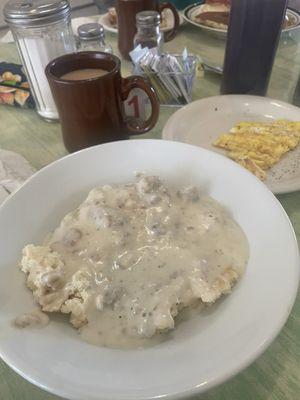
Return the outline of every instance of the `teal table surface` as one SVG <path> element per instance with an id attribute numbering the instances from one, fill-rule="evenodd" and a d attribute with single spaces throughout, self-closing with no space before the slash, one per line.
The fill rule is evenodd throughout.
<path id="1" fill-rule="evenodd" d="M 245 370 L 229 381 L 198 397 L 202 400 L 296 400 L 300 398 L 300 298 L 299 293 L 293 309 L 285 326 L 279 335 L 263 355 Z M 59 123 L 47 123 L 40 118 L 34 110 L 23 110 L 8 106 L 0 105 L 0 148 L 12 150 L 22 154 L 34 167 L 38 169 L 65 155 L 66 151 L 61 140 L 61 132 Z M 297 97 L 294 92 L 298 82 L 300 67 L 300 34 L 295 32 L 290 36 L 282 36 L 271 77 L 268 96 L 292 103 Z M 186 46 L 191 53 L 198 54 L 206 61 L 213 64 L 222 64 L 224 53 L 224 41 L 204 34 L 196 27 L 184 23 L 176 38 L 165 45 L 165 50 L 178 53 Z M 59 397 L 47 393 L 26 381 L 10 369 L 4 362 L 0 361 L 0 400 L 53 400 Z M 193 98 L 197 99 L 219 94 L 220 82 L 220 77 L 212 73 L 205 73 L 203 77 L 198 78 L 193 88 Z M 289 216 L 295 229 L 298 241 L 300 237 L 300 192 L 283 195 L 278 197 Z M 144 138 L 161 138 L 161 131 L 166 121 L 177 109 L 162 106 L 158 123 L 152 131 L 139 137 Z M 0 44 L 0 61 L 19 62 L 15 44 Z M 117 54 L 116 36 L 108 33 L 107 39 Z M 124 76 L 130 73 L 131 67 L 128 62 L 122 61 L 122 71 Z"/>

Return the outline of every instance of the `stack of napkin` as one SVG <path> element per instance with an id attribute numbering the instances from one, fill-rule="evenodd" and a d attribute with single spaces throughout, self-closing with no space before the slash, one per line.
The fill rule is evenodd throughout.
<path id="1" fill-rule="evenodd" d="M 25 158 L 18 154 L 11 151 L 4 150 L 0 149 L 0 204 L 12 193 L 18 189 L 28 177 L 32 175 L 35 171 L 30 165 Z"/>

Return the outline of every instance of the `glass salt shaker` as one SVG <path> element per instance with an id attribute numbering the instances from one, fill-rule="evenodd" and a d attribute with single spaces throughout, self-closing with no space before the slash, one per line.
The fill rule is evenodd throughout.
<path id="1" fill-rule="evenodd" d="M 155 11 L 144 11 L 137 13 L 136 18 L 137 33 L 134 38 L 134 49 L 137 45 L 141 45 L 142 49 L 144 47 L 153 48 L 157 48 L 158 53 L 161 53 L 163 44 L 163 35 L 160 31 L 160 14 Z"/>
<path id="2" fill-rule="evenodd" d="M 44 70 L 47 64 L 55 58 L 64 54 L 76 51 L 75 40 L 72 32 L 70 14 L 70 6 L 67 0 L 9 0 L 4 7 L 4 16 L 12 32 L 18 48 L 19 54 L 27 76 L 36 104 L 37 111 L 40 116 L 47 120 L 58 120 L 58 114 Z"/>
<path id="3" fill-rule="evenodd" d="M 88 51 L 86 50 L 95 51 L 100 51 L 109 53 L 113 53 L 112 47 L 108 44 L 105 43 L 105 34 L 103 26 L 97 23 L 87 23 L 89 24 L 84 24 L 78 27 L 78 34 L 80 43 L 78 51 Z"/>

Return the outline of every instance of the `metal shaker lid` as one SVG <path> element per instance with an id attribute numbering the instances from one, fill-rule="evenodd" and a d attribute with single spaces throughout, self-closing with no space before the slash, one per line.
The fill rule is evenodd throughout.
<path id="1" fill-rule="evenodd" d="M 148 10 L 150 11 L 143 11 L 136 14 L 136 21 L 137 25 L 142 26 L 153 26 L 159 25 L 160 21 L 160 15 L 158 12 Z"/>
<path id="2" fill-rule="evenodd" d="M 70 13 L 70 6 L 68 0 L 9 0 L 5 5 L 3 11 L 5 19 L 8 24 L 32 27 L 33 26 L 43 25 L 49 23 L 57 21 Z"/>
<path id="3" fill-rule="evenodd" d="M 81 40 L 93 40 L 97 39 L 104 38 L 105 34 L 104 29 L 102 25 L 97 23 L 88 23 L 79 26 L 77 31 L 79 36 Z"/>

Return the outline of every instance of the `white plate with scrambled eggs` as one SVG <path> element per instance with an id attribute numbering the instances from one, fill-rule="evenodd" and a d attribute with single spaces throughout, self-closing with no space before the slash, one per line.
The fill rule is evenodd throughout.
<path id="1" fill-rule="evenodd" d="M 142 400 L 163 397 L 175 400 L 203 392 L 235 375 L 257 358 L 277 335 L 288 317 L 296 295 L 299 276 L 299 261 L 298 248 L 293 229 L 281 205 L 267 188 L 250 173 L 233 162 L 215 153 L 187 144 L 157 140 L 135 140 L 116 142 L 90 148 L 63 158 L 44 168 L 27 181 L 0 209 L 0 354 L 4 361 L 24 378 L 46 390 L 68 399 L 87 400 Z M 233 218 L 243 231 L 249 245 L 249 258 L 245 271 L 231 292 L 225 287 L 227 294 L 210 307 L 205 307 L 175 326 L 166 339 L 149 347 L 134 349 L 120 349 L 93 345 L 84 341 L 68 321 L 69 317 L 36 312 L 28 319 L 21 316 L 37 308 L 30 290 L 26 288 L 24 272 L 32 272 L 29 285 L 43 284 L 36 288 L 36 299 L 45 306 L 55 306 L 63 294 L 70 295 L 63 307 L 78 305 L 71 310 L 77 326 L 84 323 L 81 306 L 89 289 L 84 283 L 93 276 L 86 271 L 85 278 L 70 282 L 83 285 L 61 291 L 60 273 L 64 260 L 58 260 L 62 245 L 60 234 L 74 262 L 86 251 L 75 247 L 84 237 L 90 250 L 94 239 L 88 238 L 83 231 L 89 226 L 89 236 L 103 237 L 94 248 L 104 256 L 111 236 L 120 247 L 124 245 L 113 226 L 137 228 L 138 223 L 120 221 L 122 206 L 131 211 L 137 199 L 140 207 L 136 214 L 146 212 L 146 230 L 153 239 L 160 235 L 164 244 L 169 232 L 171 218 L 159 218 L 162 202 L 168 210 L 168 192 L 165 187 L 179 188 L 174 193 L 181 211 L 174 214 L 173 234 L 175 239 L 180 227 L 176 222 L 189 207 L 189 215 L 198 204 L 205 209 L 213 207 L 205 216 L 202 226 L 204 230 L 223 221 L 224 229 L 216 232 L 228 232 Z M 45 257 L 42 249 L 31 246 L 23 252 L 22 273 L 19 264 L 23 247 L 29 243 L 41 246 L 47 234 L 57 227 L 64 220 L 50 241 L 55 248 Z M 122 296 L 125 292 L 113 291 L 97 300 L 99 313 L 106 309 L 108 318 L 115 307 L 115 296 Z M 84 225 L 79 232 L 73 225 L 66 238 L 64 230 L 80 216 L 91 216 L 96 225 Z M 198 211 L 194 219 L 189 217 L 186 236 L 196 249 L 193 232 L 199 218 Z M 116 202 L 116 214 L 97 213 L 97 206 L 105 205 L 109 199 Z M 171 278 L 178 287 L 190 265 L 183 265 Z M 136 186 L 123 186 L 134 181 L 136 171 L 149 176 L 160 176 L 160 181 L 153 178 L 138 181 Z M 112 263 L 114 272 L 121 268 L 125 275 L 129 259 L 123 255 L 118 263 Z M 179 259 L 189 248 L 189 241 L 179 239 L 176 246 L 182 247 Z M 88 259 L 100 264 L 103 260 L 94 253 L 82 259 L 85 264 Z M 91 189 L 96 187 L 103 187 L 93 191 L 80 209 L 63 217 L 80 205 Z M 40 274 L 47 260 L 55 270 Z M 197 273 L 197 268 L 206 261 L 201 259 L 193 265 L 192 274 Z M 92 279 L 101 286 L 104 281 L 99 274 Z M 120 184 L 130 192 L 114 192 Z M 152 284 L 153 274 L 148 272 L 147 281 Z M 186 294 L 191 294 L 195 287 L 187 286 Z M 168 295 L 158 306 L 168 305 Z M 207 199 L 207 195 L 216 200 L 221 206 Z M 222 252 L 216 247 L 216 253 L 221 260 Z M 198 192 L 192 189 L 182 191 L 182 187 L 197 188 Z M 144 206 L 149 201 L 151 214 Z M 153 321 L 161 327 L 164 320 Z M 13 322 L 19 315 L 18 328 Z M 227 249 L 230 244 L 230 236 L 226 238 Z M 149 291 L 146 283 L 142 295 Z M 237 246 L 237 239 L 232 245 L 232 250 Z M 160 251 L 153 255 L 159 260 Z M 136 235 L 142 240 L 145 233 Z M 164 245 L 161 253 L 169 250 Z M 32 321 L 32 326 L 21 327 Z M 164 267 L 166 260 L 156 268 Z M 107 228 L 107 237 L 102 235 Z M 149 258 L 149 269 L 153 260 Z M 230 256 L 235 257 L 235 249 Z"/>
<path id="2" fill-rule="evenodd" d="M 179 141 L 195 145 L 217 152 L 238 162 L 243 166 L 247 168 L 266 184 L 272 192 L 276 194 L 292 192 L 300 189 L 300 109 L 287 103 L 265 97 L 245 95 L 224 95 L 202 99 L 191 103 L 178 111 L 171 116 L 164 127 L 162 135 L 164 139 Z"/>

